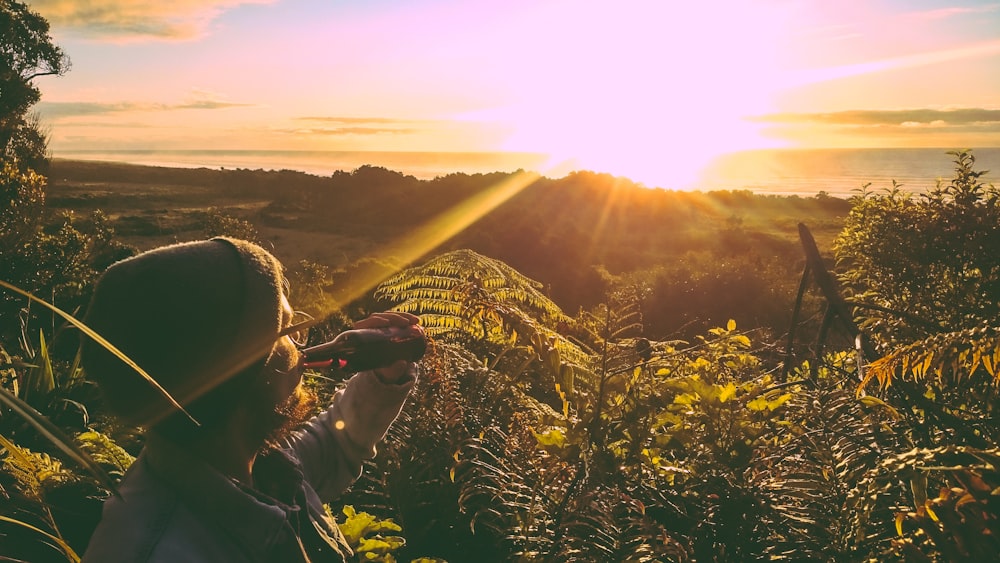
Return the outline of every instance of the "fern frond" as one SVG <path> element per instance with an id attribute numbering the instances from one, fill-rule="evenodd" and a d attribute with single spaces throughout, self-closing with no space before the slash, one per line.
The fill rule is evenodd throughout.
<path id="1" fill-rule="evenodd" d="M 767 551 L 772 560 L 798 561 L 803 560 L 817 561 L 858 560 L 889 538 L 886 534 L 859 538 L 859 531 L 868 530 L 868 518 L 882 518 L 891 499 L 879 498 L 864 507 L 857 506 L 862 500 L 856 495 L 856 487 L 866 474 L 880 464 L 886 452 L 906 450 L 903 437 L 884 428 L 889 418 L 884 411 L 871 411 L 848 390 L 835 384 L 831 387 L 799 393 L 789 402 L 785 418 L 793 423 L 785 434 L 777 438 L 772 449 L 755 461 L 754 481 L 770 504 L 776 518 L 774 529 L 782 532 L 771 539 Z"/>
<path id="2" fill-rule="evenodd" d="M 486 289 L 498 300 L 511 302 L 537 312 L 561 316 L 561 310 L 550 300 L 541 293 L 542 284 L 527 277 L 503 262 L 486 257 L 467 249 L 453 251 L 437 256 L 422 265 L 404 270 L 391 277 L 378 286 L 375 291 L 376 298 L 388 300 L 396 304 L 414 298 L 442 299 L 444 291 L 453 290 L 471 278 L 475 278 L 480 286 Z M 425 293 L 433 289 L 434 293 Z"/>
<path id="3" fill-rule="evenodd" d="M 575 507 L 563 524 L 565 532 L 555 561 L 613 561 L 648 562 L 685 561 L 687 555 L 682 545 L 672 537 L 668 530 L 646 515 L 646 508 L 642 502 L 619 490 L 598 490 L 586 493 L 576 500 Z"/>
<path id="4" fill-rule="evenodd" d="M 89 454 L 95 462 L 108 468 L 109 474 L 121 478 L 135 460 L 135 457 L 130 454 L 106 435 L 95 431 L 89 431 L 77 435 L 76 439 L 82 450 Z"/>
<path id="5" fill-rule="evenodd" d="M 887 457 L 861 480 L 852 495 L 858 502 L 859 514 L 863 516 L 875 511 L 873 504 L 880 499 L 889 499 L 891 503 L 874 522 L 897 522 L 890 540 L 885 539 L 886 533 L 861 527 L 857 532 L 858 537 L 869 541 L 880 539 L 886 554 L 902 555 L 908 560 L 915 556 L 925 560 L 969 561 L 992 561 L 1000 551 L 1000 510 L 994 501 L 1000 492 L 1000 449 L 983 450 L 962 446 L 943 446 L 936 448 L 916 448 Z"/>
<path id="6" fill-rule="evenodd" d="M 2 463 L 7 470 L 17 481 L 22 491 L 28 496 L 36 500 L 41 500 L 43 486 L 56 482 L 63 482 L 77 478 L 73 472 L 63 467 L 61 462 L 45 453 L 37 453 L 17 445 L 0 434 L 0 445 L 6 452 Z"/>
<path id="7" fill-rule="evenodd" d="M 1000 328 L 985 326 L 977 328 L 948 333 L 937 334 L 896 350 L 869 365 L 866 376 L 859 387 L 859 391 L 874 378 L 883 388 L 889 387 L 895 377 L 908 377 L 918 381 L 935 376 L 938 380 L 949 379 L 956 382 L 969 377 L 982 367 L 996 385 L 1000 385 Z"/>

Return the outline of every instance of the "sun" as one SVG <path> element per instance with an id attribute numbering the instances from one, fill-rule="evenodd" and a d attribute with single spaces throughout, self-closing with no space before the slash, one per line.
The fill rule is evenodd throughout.
<path id="1" fill-rule="evenodd" d="M 689 114 L 631 116 L 602 123 L 592 115 L 586 123 L 572 118 L 560 123 L 547 114 L 525 115 L 508 140 L 504 149 L 548 154 L 548 161 L 541 171 L 545 175 L 557 177 L 575 170 L 588 170 L 622 176 L 650 187 L 687 190 L 698 188 L 704 170 L 718 155 L 739 151 L 774 146 L 773 142 L 761 135 L 761 126 L 738 115 L 715 115 L 710 119 L 696 118 Z"/>
<path id="2" fill-rule="evenodd" d="M 780 18 L 763 3 L 736 2 L 727 2 L 725 12 L 701 3 L 625 2 L 613 12 L 574 9 L 573 23 L 554 30 L 549 40 L 562 46 L 547 64 L 523 68 L 511 105 L 493 111 L 493 117 L 507 124 L 511 132 L 501 148 L 512 151 L 538 152 L 550 155 L 551 169 L 541 171 L 547 175 L 580 168 L 627 177 L 653 188 L 696 189 L 701 172 L 717 155 L 735 151 L 772 147 L 776 144 L 761 134 L 761 125 L 747 118 L 770 112 L 783 78 L 777 54 L 781 38 Z"/>

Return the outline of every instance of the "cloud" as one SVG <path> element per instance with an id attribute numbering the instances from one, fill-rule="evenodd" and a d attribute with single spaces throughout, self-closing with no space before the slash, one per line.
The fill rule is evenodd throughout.
<path id="1" fill-rule="evenodd" d="M 783 86 L 790 88 L 816 83 L 895 70 L 918 68 L 933 65 L 1000 55 L 1000 39 L 989 39 L 956 47 L 852 64 L 829 67 L 808 69 L 794 74 Z"/>
<path id="2" fill-rule="evenodd" d="M 305 127 L 292 130 L 287 130 L 283 132 L 301 135 L 319 135 L 328 136 L 351 135 L 413 134 L 419 132 L 430 126 L 452 123 L 448 121 L 420 119 L 407 119 L 387 117 L 322 116 L 304 116 L 295 118 L 299 121 L 312 122 L 319 125 L 314 127 Z"/>
<path id="3" fill-rule="evenodd" d="M 1000 109 L 962 108 L 943 110 L 922 108 L 918 109 L 884 110 L 855 110 L 821 113 L 781 113 L 764 115 L 753 118 L 754 121 L 774 123 L 801 124 L 816 124 L 846 126 L 900 126 L 913 127 L 918 126 L 991 128 L 1000 126 Z"/>
<path id="4" fill-rule="evenodd" d="M 1000 11 L 1000 3 L 993 3 L 980 6 L 957 6 L 912 12 L 904 15 L 907 17 L 922 20 L 937 20 L 966 15 L 972 15 L 990 13 Z"/>
<path id="5" fill-rule="evenodd" d="M 358 127 L 321 128 L 303 128 L 291 130 L 284 130 L 285 133 L 297 135 L 341 136 L 354 135 L 370 135 L 393 134 L 411 134 L 417 132 L 417 129 L 407 128 L 388 128 L 366 127 Z"/>
<path id="6" fill-rule="evenodd" d="M 395 118 L 381 117 L 351 117 L 306 116 L 296 118 L 297 120 L 346 124 L 410 124 L 425 121 L 419 120 L 412 120 Z"/>
<path id="7" fill-rule="evenodd" d="M 158 39 L 163 40 L 188 40 L 204 35 L 214 19 L 227 10 L 246 4 L 266 4 L 273 0 L 175 0 L 152 2 L 145 0 L 92 0 L 85 2 L 74 0 L 35 0 L 30 7 L 47 19 L 55 27 L 65 27 L 95 39 L 124 40 Z"/>
<path id="8" fill-rule="evenodd" d="M 177 109 L 224 109 L 238 107 L 246 107 L 254 105 L 252 104 L 227 102 L 219 100 L 199 100 L 171 106 L 164 106 L 160 109 L 166 109 L 170 110 Z"/>
<path id="9" fill-rule="evenodd" d="M 59 119 L 73 117 L 90 116 L 134 112 L 155 112 L 185 110 L 215 110 L 251 106 L 252 104 L 228 102 L 216 99 L 205 98 L 207 99 L 195 99 L 187 102 L 176 104 L 169 104 L 126 102 L 100 103 L 94 102 L 40 102 L 36 107 L 43 116 L 50 119 Z"/>

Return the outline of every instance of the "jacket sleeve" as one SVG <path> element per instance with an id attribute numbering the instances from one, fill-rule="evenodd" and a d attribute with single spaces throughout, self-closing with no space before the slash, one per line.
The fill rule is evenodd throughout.
<path id="1" fill-rule="evenodd" d="M 362 372 L 348 380 L 346 388 L 336 394 L 330 407 L 288 438 L 288 447 L 299 460 L 305 478 L 316 491 L 323 502 L 328 502 L 339 495 L 361 475 L 362 460 L 374 458 L 376 452 L 375 446 L 385 435 L 389 427 L 398 415 L 414 382 L 413 377 L 401 384 L 384 384 L 371 372 Z"/>

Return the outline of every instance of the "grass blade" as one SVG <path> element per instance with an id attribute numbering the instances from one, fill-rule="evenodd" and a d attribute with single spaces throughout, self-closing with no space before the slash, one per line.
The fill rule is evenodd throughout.
<path id="1" fill-rule="evenodd" d="M 63 311 L 57 307 L 23 290 L 4 281 L 0 280 L 0 286 L 10 290 L 49 309 L 64 319 L 131 367 L 158 391 L 173 406 L 183 413 L 196 425 L 200 425 L 196 419 L 191 415 L 157 382 L 130 358 L 101 336 L 73 316 Z"/>
<path id="2" fill-rule="evenodd" d="M 81 560 L 74 550 L 62 539 L 46 532 L 30 524 L 15 519 L 0 515 L 0 522 L 5 522 L 21 526 L 44 536 L 60 548 L 66 556 L 68 561 L 75 563 L 79 563 Z"/>
<path id="3" fill-rule="evenodd" d="M 0 403 L 6 406 L 15 414 L 30 424 L 47 440 L 61 451 L 70 459 L 93 475 L 99 482 L 103 486 L 112 492 L 116 491 L 115 483 L 107 473 L 85 452 L 76 445 L 74 440 L 70 438 L 57 427 L 47 418 L 22 400 L 0 386 Z"/>

